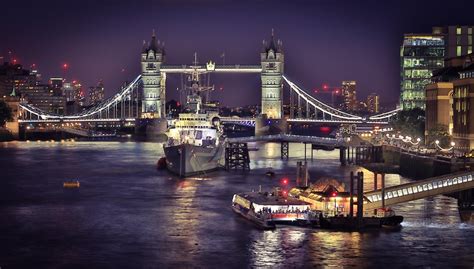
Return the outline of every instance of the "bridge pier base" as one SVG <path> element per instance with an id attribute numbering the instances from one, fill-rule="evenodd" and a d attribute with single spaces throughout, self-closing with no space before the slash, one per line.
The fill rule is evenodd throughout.
<path id="1" fill-rule="evenodd" d="M 149 141 L 157 141 L 164 142 L 167 138 L 165 133 L 167 130 L 167 122 L 166 118 L 159 118 L 155 119 L 136 119 L 135 124 L 135 134 L 140 137 L 142 137 Z"/>
<path id="2" fill-rule="evenodd" d="M 341 147 L 339 148 L 340 152 L 340 160 L 341 166 L 345 166 L 347 163 L 347 148 L 343 147 Z"/>

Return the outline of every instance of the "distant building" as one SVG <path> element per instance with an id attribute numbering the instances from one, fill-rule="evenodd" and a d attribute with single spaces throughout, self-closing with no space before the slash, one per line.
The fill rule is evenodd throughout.
<path id="1" fill-rule="evenodd" d="M 367 107 L 367 111 L 371 113 L 378 113 L 379 111 L 379 95 L 372 93 L 367 98 L 367 103 L 366 101 Z"/>
<path id="2" fill-rule="evenodd" d="M 81 107 L 86 105 L 86 95 L 82 86 L 80 82 L 76 81 L 72 81 L 72 86 L 74 90 L 74 101 Z"/>
<path id="3" fill-rule="evenodd" d="M 89 101 L 90 105 L 96 105 L 100 103 L 104 100 L 105 94 L 104 86 L 102 80 L 94 87 L 90 87 L 89 90 Z"/>
<path id="4" fill-rule="evenodd" d="M 25 69 L 19 64 L 13 64 L 6 62 L 2 64 L 4 65 L 0 65 L 0 97 L 2 97 L 10 95 L 14 89 L 17 95 L 20 95 L 24 89 L 30 85 L 34 85 L 36 81 L 36 75 L 31 73 L 30 71 Z"/>
<path id="5" fill-rule="evenodd" d="M 27 88 L 23 90 L 22 95 L 25 100 L 30 104 L 43 111 L 58 114 L 64 114 L 66 102 L 61 90 L 56 88 L 53 88 L 52 85 L 39 84 L 37 85 L 32 85 Z"/>
<path id="6" fill-rule="evenodd" d="M 358 105 L 356 91 L 356 81 L 343 81 L 342 84 L 342 96 L 343 100 L 341 108 L 346 111 L 354 111 L 358 110 Z"/>

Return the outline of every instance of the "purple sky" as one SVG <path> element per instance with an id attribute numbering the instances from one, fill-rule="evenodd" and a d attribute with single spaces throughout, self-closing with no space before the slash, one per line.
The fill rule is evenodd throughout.
<path id="1" fill-rule="evenodd" d="M 65 77 L 69 79 L 78 79 L 86 86 L 94 85 L 103 78 L 107 95 L 114 93 L 125 80 L 132 80 L 140 71 L 139 58 L 143 39 L 149 40 L 152 29 L 156 29 L 158 38 L 166 42 L 167 64 L 191 64 L 195 50 L 201 62 L 212 60 L 221 63 L 220 54 L 225 51 L 226 63 L 245 64 L 258 64 L 262 40 L 269 37 L 272 27 L 283 42 L 286 60 L 285 72 L 290 79 L 307 89 L 320 88 L 323 83 L 338 87 L 342 80 L 356 80 L 361 98 L 372 92 L 380 93 L 382 103 L 398 101 L 399 93 L 399 51 L 403 33 L 431 31 L 431 27 L 438 25 L 474 24 L 472 13 L 465 11 L 474 9 L 474 1 L 351 1 L 293 1 L 259 0 L 248 1 L 205 0 L 129 1 L 125 4 L 118 1 L 87 1 L 10 1 L 2 3 L 0 55 L 8 59 L 8 50 L 26 67 L 35 62 L 44 78 L 64 75 L 60 65 L 67 62 L 70 66 Z M 226 105 L 258 104 L 260 96 L 259 75 L 216 75 L 211 76 L 215 85 L 224 87 L 223 91 L 215 92 L 214 97 Z M 180 75 L 169 75 L 168 80 L 168 99 L 174 98 Z"/>

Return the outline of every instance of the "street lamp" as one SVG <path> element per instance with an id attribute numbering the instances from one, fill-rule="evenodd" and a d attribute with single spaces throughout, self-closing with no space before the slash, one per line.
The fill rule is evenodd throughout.
<path id="1" fill-rule="evenodd" d="M 420 146 L 421 138 L 418 137 L 417 140 L 417 145 L 418 143 L 417 148 L 418 152 L 420 152 Z"/>
<path id="2" fill-rule="evenodd" d="M 436 153 L 438 153 L 439 145 L 440 141 L 438 140 L 435 141 L 436 147 Z"/>
<path id="3" fill-rule="evenodd" d="M 453 140 L 451 143 L 452 150 L 452 154 L 453 158 L 455 154 L 455 147 L 454 149 L 455 145 L 455 143 Z"/>

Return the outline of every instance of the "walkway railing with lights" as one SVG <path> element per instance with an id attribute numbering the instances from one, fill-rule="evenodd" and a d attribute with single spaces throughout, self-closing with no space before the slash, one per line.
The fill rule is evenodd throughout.
<path id="1" fill-rule="evenodd" d="M 431 178 L 424 180 L 411 183 L 408 183 L 386 188 L 382 194 L 382 190 L 371 191 L 364 194 L 369 202 L 363 208 L 367 210 L 381 208 L 382 206 L 382 195 L 384 195 L 384 205 L 389 206 L 401 203 L 438 195 L 466 190 L 474 188 L 474 179 L 473 181 L 474 172 L 464 172 Z"/>

